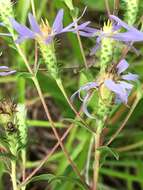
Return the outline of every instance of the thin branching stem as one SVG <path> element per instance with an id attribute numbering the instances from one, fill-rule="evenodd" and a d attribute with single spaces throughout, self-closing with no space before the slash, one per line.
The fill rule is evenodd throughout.
<path id="1" fill-rule="evenodd" d="M 32 78 L 36 88 L 41 101 L 45 111 L 46 115 L 48 119 L 51 124 L 52 129 L 64 153 L 72 167 L 81 180 L 84 182 L 84 180 L 75 164 L 74 163 L 71 159 L 69 155 L 60 138 L 55 128 L 54 123 L 52 119 L 47 106 L 45 102 L 45 100 L 42 93 L 39 83 L 30 66 L 29 67 L 29 63 L 27 59 L 22 50 L 18 44 L 16 44 L 16 48 L 17 46 L 18 51 L 22 58 L 29 72 L 33 77 L 34 78 Z"/>
<path id="2" fill-rule="evenodd" d="M 93 181 L 93 186 L 92 190 L 98 190 L 98 183 L 99 173 L 100 159 L 100 151 L 98 149 L 100 146 L 100 140 L 101 130 L 101 126 L 98 126 L 97 131 L 95 136 L 94 134 L 95 140 L 95 149 L 94 160 L 95 160 L 94 164 L 94 168 Z"/>
<path id="3" fill-rule="evenodd" d="M 36 14 L 35 7 L 34 0 L 31 0 L 31 2 L 32 12 L 35 18 L 36 18 Z"/>
<path id="4" fill-rule="evenodd" d="M 87 62 L 84 51 L 83 47 L 80 36 L 78 29 L 76 33 L 76 34 L 79 45 L 81 53 L 86 70 L 87 68 L 88 70 L 88 66 Z M 74 18 L 72 18 L 75 23 L 75 28 L 77 28 L 78 24 L 77 26 L 77 21 L 76 23 Z"/>
<path id="5" fill-rule="evenodd" d="M 109 6 L 109 1 L 107 0 L 103 0 L 105 1 L 105 5 L 108 16 L 111 15 L 110 7 Z"/>
<path id="6" fill-rule="evenodd" d="M 24 185 L 37 173 L 41 168 L 48 160 L 56 150 L 60 144 L 58 141 L 55 146 L 54 146 L 50 152 L 48 151 L 47 155 L 46 155 L 40 163 L 37 168 L 35 168 L 31 174 L 25 179 L 26 180 L 22 182 L 20 186 L 23 186 Z M 74 126 L 74 124 L 71 124 L 65 132 L 61 138 L 61 142 L 62 141 L 66 138 L 70 131 Z M 79 114 L 81 112 L 81 108 L 80 110 Z"/>
<path id="7" fill-rule="evenodd" d="M 84 181 L 81 175 L 80 174 L 80 173 L 77 167 L 71 159 L 68 153 L 68 152 L 64 146 L 58 134 L 54 125 L 54 123 L 52 119 L 46 104 L 45 101 L 45 100 L 42 93 L 39 83 L 36 77 L 35 78 L 34 76 L 33 81 L 37 90 L 38 94 L 40 98 L 44 109 L 47 117 L 49 121 L 51 124 L 51 126 L 55 136 L 57 139 L 63 151 L 67 158 L 73 169 L 80 178 L 83 182 Z"/>
<path id="8" fill-rule="evenodd" d="M 130 110 L 122 124 L 118 129 L 113 135 L 110 139 L 106 144 L 106 146 L 107 146 L 112 143 L 114 139 L 118 136 L 121 131 L 121 129 L 122 131 L 128 121 L 130 117 L 135 109 L 140 99 L 141 98 L 136 98 Z"/>
<path id="9" fill-rule="evenodd" d="M 34 169 L 30 175 L 22 182 L 20 186 L 22 186 L 28 183 L 28 182 L 41 168 L 48 160 L 56 150 L 60 144 L 58 141 L 54 147 L 53 147 L 51 151 L 47 153 L 47 154 L 42 160 L 38 166 L 38 167 Z M 71 126 L 69 127 L 61 138 L 61 142 L 62 141 L 66 138 L 70 131 L 73 127 L 73 125 L 69 125 Z"/>
<path id="10" fill-rule="evenodd" d="M 88 152 L 87 157 L 86 167 L 85 170 L 85 176 L 86 182 L 89 186 L 90 182 L 89 172 L 90 170 L 90 164 L 91 160 L 92 150 L 94 142 L 94 137 L 92 137 L 90 141 Z"/>

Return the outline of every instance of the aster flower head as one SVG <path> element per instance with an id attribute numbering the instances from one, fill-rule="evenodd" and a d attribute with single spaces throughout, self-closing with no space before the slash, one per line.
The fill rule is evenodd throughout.
<path id="1" fill-rule="evenodd" d="M 89 21 L 86 22 L 77 26 L 77 28 L 75 28 L 75 23 L 77 23 L 81 17 L 76 20 L 67 26 L 65 27 L 63 27 L 63 17 L 64 13 L 63 9 L 60 9 L 58 12 L 56 17 L 51 28 L 48 23 L 48 21 L 44 22 L 43 23 L 43 20 L 41 25 L 39 25 L 34 17 L 30 12 L 28 16 L 28 17 L 31 28 L 32 29 L 30 29 L 24 25 L 21 24 L 17 22 L 14 18 L 10 18 L 10 21 L 13 27 L 17 32 L 19 35 L 17 40 L 15 41 L 18 43 L 19 43 L 27 39 L 31 39 L 42 40 L 47 44 L 51 42 L 55 36 L 62 33 L 71 32 L 76 33 L 74 32 L 80 31 L 84 32 L 85 37 L 86 35 L 86 33 L 88 37 L 91 33 L 90 29 L 88 29 Z"/>
<path id="2" fill-rule="evenodd" d="M 0 76 L 7 76 L 15 73 L 17 71 L 15 70 L 11 70 L 9 67 L 5 66 L 0 66 Z"/>
<path id="3" fill-rule="evenodd" d="M 110 27 L 110 30 L 104 30 L 105 27 L 103 27 L 103 30 L 96 30 L 94 34 L 91 36 L 95 36 L 97 37 L 96 44 L 91 51 L 91 54 L 94 54 L 96 52 L 100 45 L 102 38 L 110 38 L 115 40 L 120 41 L 127 43 L 132 42 L 139 42 L 143 41 L 143 32 L 139 31 L 139 30 L 132 26 L 130 26 L 126 23 L 117 17 L 118 16 L 111 15 L 108 17 L 110 18 L 110 22 L 112 22 L 112 29 Z M 120 28 L 122 28 L 126 31 L 125 32 L 121 32 Z M 107 24 L 109 22 L 108 20 Z M 109 26 L 108 24 L 107 26 Z"/>
<path id="4" fill-rule="evenodd" d="M 124 70 L 125 72 L 129 66 L 129 65 L 126 60 L 121 60 L 117 66 L 116 67 L 116 74 L 108 73 L 107 72 L 107 76 L 103 79 L 105 80 L 100 80 L 97 82 L 92 82 L 88 83 L 81 87 L 71 96 L 71 98 L 72 102 L 76 95 L 78 95 L 80 99 L 83 103 L 83 110 L 86 115 L 91 118 L 94 118 L 89 112 L 87 108 L 87 105 L 90 98 L 90 91 L 95 89 L 97 90 L 98 88 L 100 92 L 101 88 L 106 88 L 110 91 L 114 93 L 116 98 L 115 101 L 115 103 L 122 103 L 127 104 L 128 100 L 128 97 L 133 87 L 133 84 L 129 83 L 138 79 L 138 75 L 130 73 L 124 74 L 123 75 Z M 82 91 L 86 92 L 86 95 L 81 99 L 80 93 Z"/>
<path id="5" fill-rule="evenodd" d="M 128 100 L 128 97 L 133 87 L 133 84 L 129 83 L 132 81 L 136 81 L 138 79 L 138 75 L 130 73 L 124 74 L 123 75 L 124 70 L 125 72 L 129 66 L 129 65 L 125 59 L 121 60 L 117 66 L 116 65 L 117 76 L 113 77 L 114 78 L 109 78 L 104 81 L 104 85 L 116 95 L 116 102 L 121 102 L 125 104 L 127 104 Z"/>

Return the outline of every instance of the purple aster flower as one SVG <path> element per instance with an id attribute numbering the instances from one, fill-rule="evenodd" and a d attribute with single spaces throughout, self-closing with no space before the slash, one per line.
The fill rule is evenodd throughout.
<path id="1" fill-rule="evenodd" d="M 101 43 L 102 38 L 111 38 L 115 40 L 120 41 L 127 43 L 134 42 L 138 42 L 143 41 L 143 32 L 139 31 L 139 30 L 132 26 L 130 26 L 126 23 L 117 17 L 113 15 L 110 15 L 109 18 L 111 19 L 112 23 L 112 30 L 109 32 L 105 32 L 101 30 L 98 30 L 93 33 L 92 36 L 97 36 L 96 45 L 91 51 L 91 55 L 93 55 L 97 50 L 100 46 L 100 41 Z M 122 28 L 126 30 L 125 32 L 118 31 Z"/>
<path id="2" fill-rule="evenodd" d="M 112 34 L 107 37 L 110 37 L 116 40 L 126 42 L 138 42 L 143 41 L 143 32 L 139 31 L 139 30 L 132 26 L 130 26 L 121 20 L 117 17 L 113 15 L 110 15 L 110 20 L 111 18 L 113 22 L 114 21 L 116 24 L 117 25 L 121 28 L 127 29 L 126 30 L 125 32 L 115 33 L 112 35 Z"/>
<path id="3" fill-rule="evenodd" d="M 122 59 L 116 67 L 117 71 L 117 78 L 121 78 L 116 81 L 112 79 L 106 79 L 104 82 L 105 86 L 110 90 L 115 93 L 116 97 L 116 101 L 117 100 L 125 104 L 127 104 L 128 98 L 129 95 L 133 87 L 133 85 L 128 82 L 133 81 L 134 81 L 138 79 L 138 75 L 130 73 L 123 75 L 122 73 L 128 69 L 129 65 L 126 60 Z"/>
<path id="4" fill-rule="evenodd" d="M 16 72 L 16 70 L 10 70 L 9 67 L 5 66 L 0 66 L 0 76 L 7 76 L 12 74 Z"/>
<path id="5" fill-rule="evenodd" d="M 129 66 L 129 65 L 126 60 L 121 60 L 117 66 L 116 67 L 117 76 L 111 75 L 108 76 L 110 77 L 101 82 L 91 82 L 81 87 L 71 96 L 71 98 L 72 102 L 77 94 L 83 103 L 83 110 L 85 114 L 89 117 L 93 119 L 94 118 L 88 111 L 87 106 L 88 102 L 90 99 L 90 94 L 91 96 L 90 90 L 97 89 L 101 87 L 103 85 L 111 91 L 116 95 L 115 103 L 121 103 L 127 104 L 128 100 L 128 97 L 133 87 L 133 84 L 130 84 L 130 81 L 134 81 L 138 79 L 138 75 L 130 73 L 126 74 L 123 74 L 124 70 L 125 72 Z M 85 93 L 85 97 L 84 95 L 82 99 L 81 97 L 81 91 L 84 91 Z"/>
<path id="6" fill-rule="evenodd" d="M 63 9 L 59 10 L 53 24 L 51 28 L 50 28 L 48 23 L 47 20 L 45 24 L 43 21 L 42 25 L 38 25 L 37 21 L 36 20 L 32 14 L 30 12 L 28 16 L 31 29 L 17 22 L 14 18 L 10 18 L 10 21 L 13 27 L 17 32 L 19 35 L 18 40 L 17 38 L 16 42 L 19 43 L 27 39 L 39 39 L 37 38 L 44 40 L 45 43 L 47 44 L 51 42 L 55 36 L 62 33 L 71 32 L 75 33 L 75 32 L 79 31 L 83 32 L 83 36 L 88 36 L 92 33 L 91 29 L 86 26 L 88 26 L 90 22 L 88 21 L 84 23 L 77 26 L 77 28 L 75 28 L 75 23 L 77 23 L 81 17 L 77 19 L 66 27 L 63 27 L 63 18 L 64 12 Z"/>

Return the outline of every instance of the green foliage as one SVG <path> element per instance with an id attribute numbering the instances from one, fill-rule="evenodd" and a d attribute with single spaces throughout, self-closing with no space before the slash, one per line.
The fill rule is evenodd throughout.
<path id="1" fill-rule="evenodd" d="M 90 140 L 97 127 L 95 120 L 91 120 L 81 113 L 82 118 L 86 120 L 87 126 L 84 125 L 79 119 L 75 119 L 75 115 L 67 103 L 53 78 L 58 78 L 60 74 L 69 98 L 80 86 L 88 82 L 95 81 L 96 79 L 101 59 L 103 64 L 108 65 L 112 60 L 113 46 L 118 47 L 118 44 L 112 44 L 110 40 L 102 42 L 102 50 L 98 52 L 95 56 L 89 56 L 89 51 L 95 44 L 95 39 L 81 38 L 88 64 L 92 66 L 87 70 L 81 69 L 84 65 L 76 35 L 69 33 L 62 36 L 59 35 L 54 48 L 45 46 L 41 48 L 37 48 L 38 59 L 37 68 L 39 68 L 37 75 L 41 88 L 53 119 L 60 138 L 68 128 L 71 123 L 74 126 L 67 137 L 63 141 L 73 161 L 79 169 L 81 174 L 86 177 L 85 169 L 88 161 L 87 154 L 89 151 Z M 7 161 L 7 167 L 10 167 L 9 161 L 17 162 L 17 178 L 22 179 L 22 171 L 25 160 L 21 161 L 21 152 L 27 148 L 27 125 L 29 125 L 28 131 L 30 129 L 29 142 L 27 151 L 26 172 L 26 177 L 32 169 L 38 166 L 41 160 L 47 152 L 45 150 L 49 152 L 57 142 L 50 129 L 50 122 L 46 121 L 45 114 L 38 96 L 33 84 L 30 79 L 34 76 L 27 72 L 22 59 L 18 54 L 18 52 L 11 38 L 5 38 L 1 40 L 1 46 L 2 56 L 0 53 L 1 65 L 8 65 L 18 71 L 16 76 L 4 77 L 0 78 L 1 87 L 0 96 L 11 96 L 16 102 L 21 103 L 28 109 L 28 121 L 25 125 L 25 112 L 21 111 L 16 113 L 20 119 L 16 121 L 13 116 L 0 114 L 0 122 L 1 126 L 0 133 L 0 150 L 6 150 L 0 153 L 0 190 L 4 190 L 2 177 L 5 172 L 6 166 L 3 161 Z M 98 149 L 101 154 L 101 161 L 99 190 L 120 189 L 133 190 L 135 181 L 143 190 L 143 166 L 142 162 L 143 156 L 142 146 L 143 144 L 142 119 L 143 112 L 142 87 L 143 76 L 142 55 L 137 56 L 131 51 L 126 58 L 130 63 L 130 71 L 133 71 L 140 75 L 140 82 L 134 90 L 140 98 L 139 103 L 123 129 L 112 144 L 108 147 L 104 145 L 112 136 L 117 129 L 121 126 L 122 122 L 129 111 L 134 98 L 129 101 L 129 106 L 123 109 L 123 106 L 116 106 L 111 115 L 112 120 L 108 117 L 105 122 L 107 126 L 110 124 L 110 128 L 105 128 L 101 136 L 101 143 L 104 143 Z M 51 24 L 58 9 L 64 8 L 64 26 L 72 22 L 72 17 L 76 17 L 80 15 L 86 5 L 88 10 L 79 22 L 93 20 L 91 26 L 97 26 L 100 30 L 103 26 L 101 19 L 103 16 L 107 22 L 105 0 L 84 0 L 80 1 L 72 0 L 55 0 L 51 1 L 45 0 L 40 1 L 34 1 L 36 16 L 39 24 L 42 19 L 47 18 Z M 41 184 L 43 180 L 52 190 L 75 190 L 88 189 L 86 185 L 82 183 L 76 175 L 60 148 L 58 148 L 50 158 L 45 163 L 42 170 L 27 182 L 27 190 Z M 11 6 L 10 0 L 1 0 L 0 2 L 7 3 L 8 7 L 0 6 L 0 21 L 3 21 L 7 26 L 9 31 L 12 32 L 8 18 L 15 16 L 22 23 L 27 25 L 28 12 L 32 12 L 30 0 L 28 1 L 22 0 L 18 1 Z M 35 43 L 31 40 L 20 45 L 29 62 L 30 67 L 34 72 L 35 56 L 35 50 L 34 52 Z M 105 109 L 101 113 L 103 117 L 110 109 L 106 110 L 108 102 L 98 102 L 99 93 L 95 92 L 89 104 L 89 110 L 94 111 L 93 115 L 97 116 L 97 110 L 105 105 Z M 139 11 L 137 15 L 137 6 L 128 11 L 128 17 L 131 21 L 128 23 L 138 25 L 137 20 L 141 17 L 143 4 L 140 0 Z M 11 120 L 18 123 L 17 132 L 12 134 L 6 131 L 6 124 Z M 94 149 L 92 145 L 88 171 L 91 182 L 93 175 Z M 122 19 L 126 9 L 126 2 L 122 7 L 120 2 L 120 9 L 119 14 Z M 119 60 L 119 54 L 125 46 L 120 45 L 117 54 L 115 62 Z M 112 14 L 113 13 L 114 1 L 109 0 L 109 6 Z M 135 47 L 143 52 L 142 44 L 135 44 Z M 78 68 L 79 72 L 75 72 L 74 67 Z M 112 181 L 113 189 L 111 186 L 110 181 Z M 62 65 L 60 69 L 58 65 Z M 48 172 L 44 174 L 46 169 Z M 0 29 L 6 31 L 6 29 Z"/>
<path id="2" fill-rule="evenodd" d="M 35 177 L 34 177 L 28 182 L 31 183 L 29 182 L 43 181 L 47 181 L 47 183 L 62 183 L 68 181 L 71 183 L 73 183 L 80 187 L 81 187 L 82 190 L 87 190 L 87 186 L 80 181 L 80 179 L 71 177 L 61 176 L 56 176 L 52 174 L 42 174 L 40 175 L 39 175 Z"/>

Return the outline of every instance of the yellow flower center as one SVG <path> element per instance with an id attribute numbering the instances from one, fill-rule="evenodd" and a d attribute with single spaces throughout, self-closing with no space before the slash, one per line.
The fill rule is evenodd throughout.
<path id="1" fill-rule="evenodd" d="M 42 19 L 42 22 L 40 26 L 40 30 L 41 30 L 44 38 L 47 38 L 50 33 L 51 35 L 52 31 L 47 20 L 44 22 Z"/>
<path id="2" fill-rule="evenodd" d="M 106 22 L 104 22 L 103 31 L 106 33 L 111 33 L 113 28 L 112 23 L 109 19 L 106 24 Z"/>

